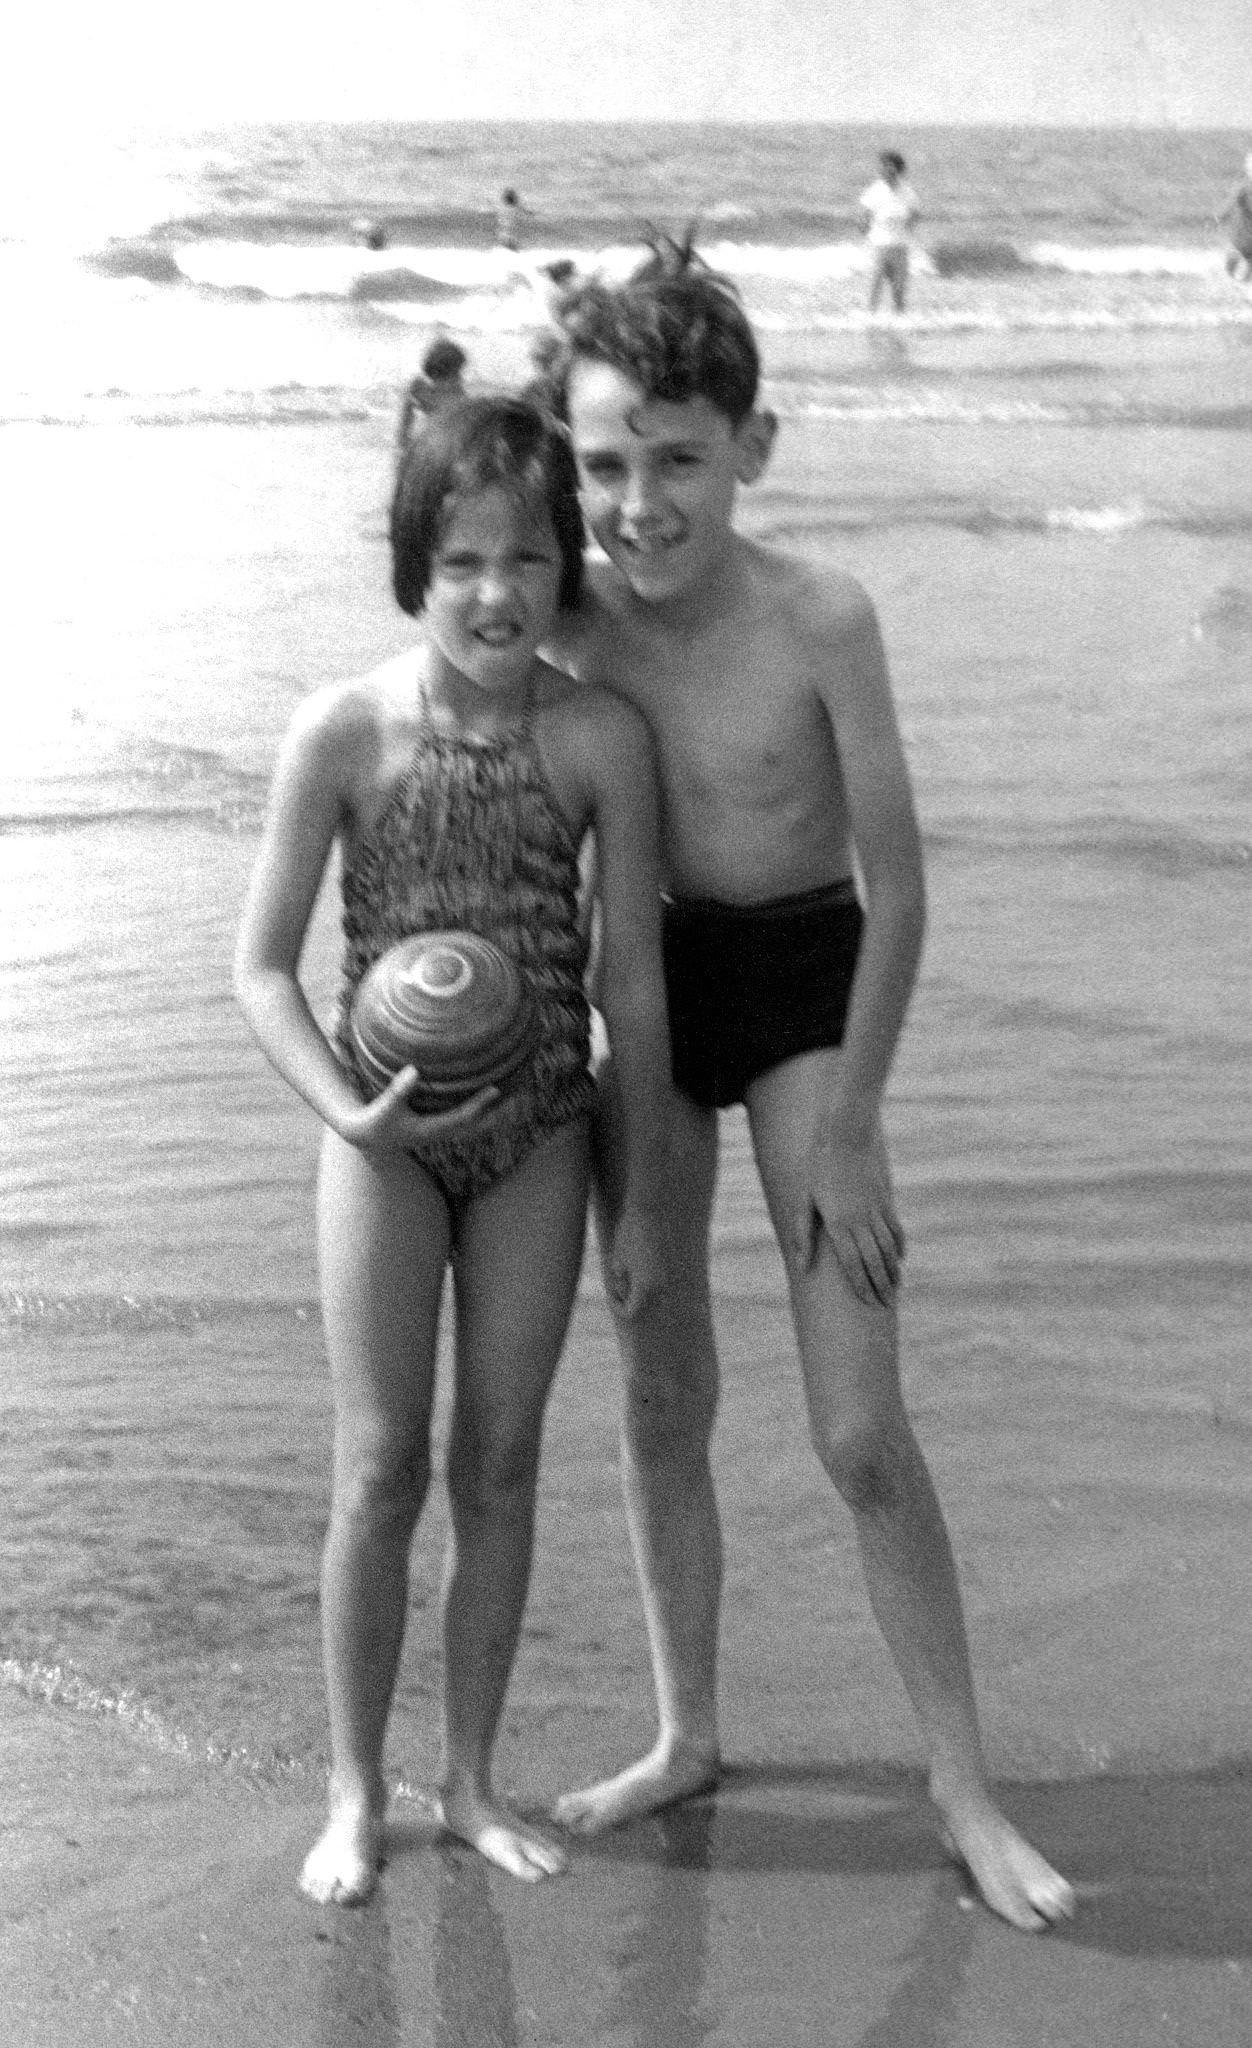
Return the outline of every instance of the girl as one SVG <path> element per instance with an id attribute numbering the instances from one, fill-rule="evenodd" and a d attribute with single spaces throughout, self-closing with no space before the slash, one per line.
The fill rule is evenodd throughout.
<path id="1" fill-rule="evenodd" d="M 618 1314 L 632 1319 L 656 1290 L 669 1065 L 660 959 L 656 805 L 650 740 L 641 717 L 609 694 L 587 692 L 536 655 L 559 610 L 579 601 L 583 539 L 572 458 L 562 434 L 534 407 L 514 399 L 470 398 L 443 411 L 400 459 L 390 521 L 395 597 L 422 628 L 418 646 L 363 678 L 321 690 L 299 709 L 283 745 L 236 953 L 236 995 L 264 1053 L 325 1122 L 317 1215 L 323 1315 L 335 1400 L 333 1497 L 322 1574 L 323 1639 L 332 1751 L 328 1824 L 304 1863 L 301 1885 L 318 1902 L 357 1903 L 373 1889 L 386 1799 L 381 1753 L 404 1630 L 410 1540 L 428 1488 L 438 1313 L 445 1268 L 452 1263 L 456 1330 L 455 1387 L 447 1475 L 452 1530 L 443 1601 L 444 1747 L 441 1805 L 445 1826 L 517 1877 L 534 1880 L 563 1867 L 561 1851 L 503 1806 L 491 1787 L 491 1755 L 528 1590 L 541 1419 L 572 1309 L 583 1249 L 592 1099 L 577 851 L 594 834 L 603 918 L 603 1005 L 629 1108 L 627 1199 L 611 1250 L 610 1281 Z M 484 1090 L 459 1110 L 419 1116 L 406 1100 L 418 1076 L 408 1067 L 373 1101 L 364 1100 L 346 1027 L 349 999 L 368 964 L 405 934 L 446 927 L 473 928 L 505 949 L 528 976 L 543 1019 L 542 1043 L 517 1087 Z M 303 937 L 334 842 L 341 851 L 345 953 L 335 1049 L 317 1026 L 296 976 Z"/>

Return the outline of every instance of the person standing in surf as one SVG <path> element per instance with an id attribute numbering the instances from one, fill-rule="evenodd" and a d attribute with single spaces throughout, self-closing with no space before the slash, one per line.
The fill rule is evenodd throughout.
<path id="1" fill-rule="evenodd" d="M 920 216 L 920 202 L 912 186 L 905 180 L 906 162 L 900 153 L 891 149 L 880 154 L 880 176 L 861 193 L 858 202 L 871 255 L 871 275 L 868 304 L 871 315 L 876 311 L 884 288 L 889 290 L 894 310 L 899 315 L 905 310 L 909 280 L 913 228 Z"/>
<path id="2" fill-rule="evenodd" d="M 1252 277 L 1252 151 L 1245 157 L 1244 174 L 1231 191 L 1223 206 L 1215 216 L 1216 223 L 1227 228 L 1230 244 L 1225 259 L 1227 274 L 1237 283 L 1247 283 Z"/>
<path id="3" fill-rule="evenodd" d="M 365 676 L 321 689 L 298 709 L 283 745 L 237 946 L 235 988 L 242 1010 L 269 1061 L 324 1122 L 317 1203 L 321 1309 L 335 1404 L 332 1504 L 323 1557 L 322 1630 L 332 1756 L 327 1823 L 304 1862 L 300 1886 L 318 1904 L 358 1904 L 374 1889 L 385 1815 L 384 1742 L 407 1616 L 409 1547 L 431 1480 L 431 1428 L 442 1292 L 451 1267 L 455 1317 L 454 1391 L 446 1476 L 451 1532 L 443 1598 L 443 1766 L 439 1805 L 445 1827 L 510 1874 L 533 1882 L 564 1867 L 563 1848 L 512 1810 L 493 1788 L 490 1765 L 529 1586 L 542 1421 L 582 1268 L 593 1100 L 580 849 L 590 834 L 599 863 L 604 1010 L 628 1078 L 628 1190 L 610 1257 L 616 1312 L 629 1322 L 659 1285 L 670 1088 L 660 945 L 655 779 L 644 719 L 624 701 L 584 690 L 536 653 L 581 589 L 583 532 L 572 453 L 553 421 L 522 401 L 481 397 L 444 410 L 409 445 L 399 463 L 390 522 L 394 595 L 420 628 L 419 643 Z M 419 1115 L 409 1100 L 419 1074 L 409 1065 L 373 1097 L 351 1030 L 352 999 L 372 964 L 412 933 L 463 928 L 498 946 L 525 978 L 539 1014 L 539 1044 L 516 1076 L 456 1109 Z M 297 975 L 305 934 L 332 852 L 339 851 L 345 953 L 334 1045 L 313 1016 Z"/>

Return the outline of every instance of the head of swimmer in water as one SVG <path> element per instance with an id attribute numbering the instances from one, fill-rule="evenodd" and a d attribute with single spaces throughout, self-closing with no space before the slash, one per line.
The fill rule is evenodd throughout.
<path id="1" fill-rule="evenodd" d="M 401 609 L 415 617 L 422 609 L 441 541 L 458 506 L 479 493 L 498 490 L 541 525 L 550 525 L 559 551 L 558 607 L 571 610 L 578 604 L 582 587 L 584 533 L 574 460 L 565 432 L 535 404 L 511 397 L 480 396 L 465 399 L 437 412 L 404 451 L 398 463 L 390 516 L 393 589 Z"/>

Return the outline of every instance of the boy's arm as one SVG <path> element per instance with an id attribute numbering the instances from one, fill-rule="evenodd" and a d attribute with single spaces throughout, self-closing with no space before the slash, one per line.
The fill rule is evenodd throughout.
<path id="1" fill-rule="evenodd" d="M 821 1115 L 812 1164 L 812 1203 L 805 1220 L 806 1249 L 812 1257 L 814 1211 L 831 1239 L 847 1279 L 863 1300 L 890 1300 L 897 1283 L 903 1243 L 879 1136 L 883 1094 L 920 963 L 925 923 L 925 895 L 920 835 L 875 612 L 865 593 L 857 591 L 846 604 L 821 693 L 836 739 L 852 835 L 864 889 L 865 922 L 834 1089 Z"/>
<path id="2" fill-rule="evenodd" d="M 662 1216 L 667 1190 L 671 1097 L 669 1040 L 661 949 L 658 798 L 651 737 L 641 716 L 623 702 L 598 693 L 593 709 L 597 766 L 595 775 L 598 894 L 602 923 L 601 1001 L 618 1082 L 624 1129 L 624 1197 L 610 1258 L 616 1309 L 632 1317 L 659 1283 Z"/>

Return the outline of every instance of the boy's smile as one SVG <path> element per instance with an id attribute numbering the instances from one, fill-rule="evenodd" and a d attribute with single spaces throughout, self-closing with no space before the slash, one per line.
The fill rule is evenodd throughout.
<path id="1" fill-rule="evenodd" d="M 583 507 L 594 538 L 644 602 L 657 603 L 695 593 L 717 567 L 729 541 L 737 487 L 761 474 L 772 438 L 772 421 L 755 412 L 736 429 L 727 415 L 703 395 L 676 402 L 649 398 L 629 376 L 600 360 L 580 360 L 571 368 L 566 407 L 579 470 Z"/>

